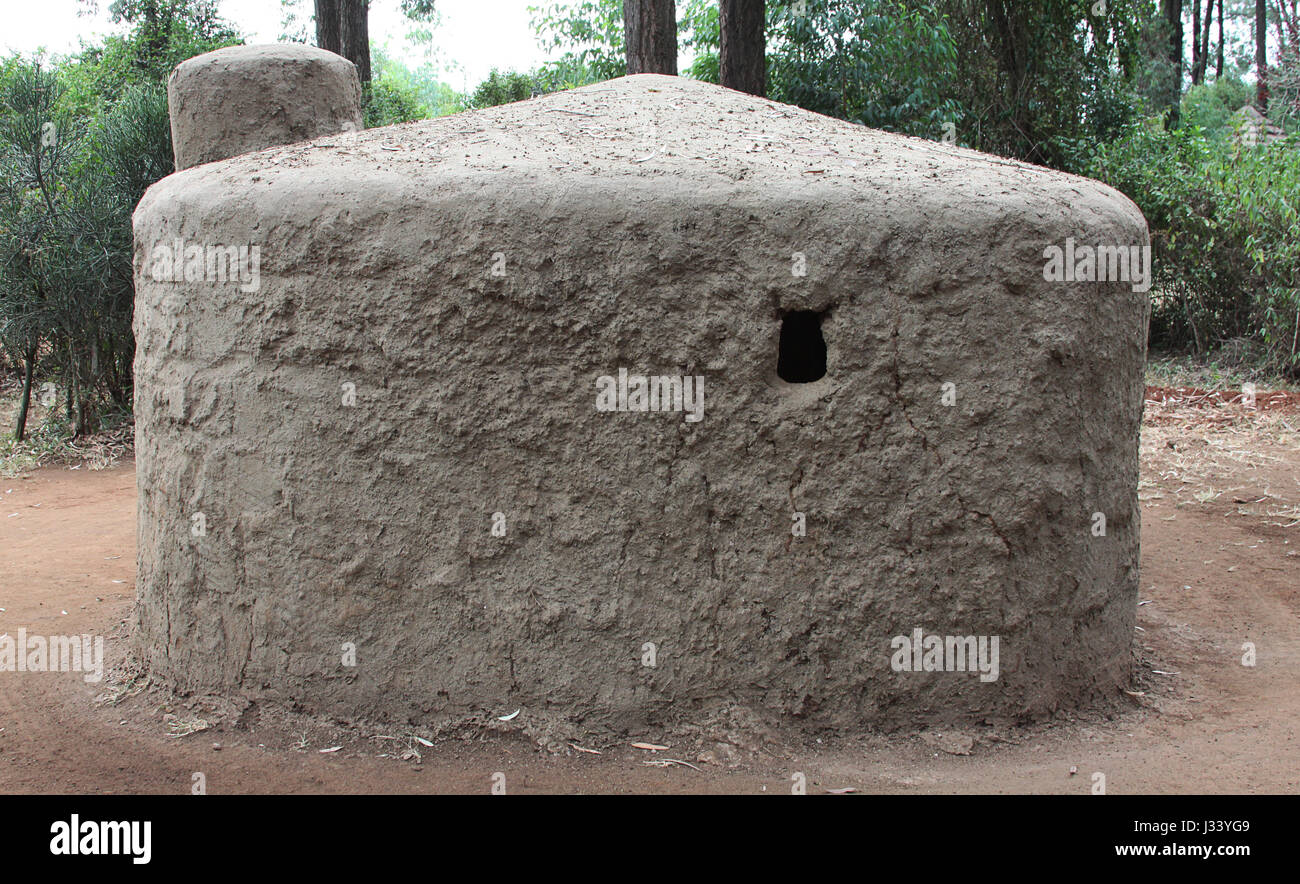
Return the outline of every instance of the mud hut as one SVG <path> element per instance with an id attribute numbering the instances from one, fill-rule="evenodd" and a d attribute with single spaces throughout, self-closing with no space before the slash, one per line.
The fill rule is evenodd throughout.
<path id="1" fill-rule="evenodd" d="M 1124 196 L 1095 182 L 934 142 L 888 134 L 689 79 L 642 74 L 488 110 L 281 146 L 192 167 L 154 185 L 135 212 L 140 600 L 135 645 L 151 672 L 182 689 L 247 694 L 339 714 L 455 724 L 521 711 L 511 727 L 617 733 L 738 714 L 844 732 L 942 722 L 1023 720 L 1117 696 L 1127 680 L 1138 583 L 1137 449 L 1147 309 L 1138 259 L 1149 240 L 1143 216 Z"/>

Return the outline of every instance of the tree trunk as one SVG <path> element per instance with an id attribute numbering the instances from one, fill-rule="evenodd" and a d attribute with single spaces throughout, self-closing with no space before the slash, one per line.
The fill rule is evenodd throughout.
<path id="1" fill-rule="evenodd" d="M 31 398 L 34 375 L 34 370 L 37 358 L 37 348 L 29 348 L 23 355 L 24 376 L 15 432 L 15 440 L 19 442 L 23 441 L 25 437 L 25 430 Z"/>
<path id="2" fill-rule="evenodd" d="M 1044 165 L 1047 160 L 1040 147 L 1028 97 L 1031 76 L 1029 70 L 1028 35 L 1024 10 L 1013 0 L 986 0 L 986 9 L 991 21 L 996 44 L 995 53 L 997 58 L 1006 109 L 1018 141 L 1008 141 L 1007 148 L 1016 158 Z"/>
<path id="3" fill-rule="evenodd" d="M 1182 82 L 1183 48 L 1182 0 L 1162 0 L 1165 20 L 1168 33 L 1168 60 L 1171 68 L 1166 125 L 1168 129 L 1177 129 L 1181 121 L 1180 107 Z"/>
<path id="4" fill-rule="evenodd" d="M 1207 0 L 1203 23 L 1199 61 L 1199 75 L 1195 82 L 1204 82 L 1206 78 L 1208 69 L 1211 25 L 1213 20 L 1213 13 L 1216 0 Z"/>
<path id="5" fill-rule="evenodd" d="M 721 0 L 720 13 L 721 50 L 720 55 L 720 78 L 722 86 L 764 97 L 766 84 L 765 43 L 765 0 Z"/>
<path id="6" fill-rule="evenodd" d="M 371 67 L 368 31 L 368 14 L 369 0 L 341 0 L 341 26 L 342 56 L 353 62 L 356 67 L 363 91 L 367 90 L 371 81 Z"/>
<path id="7" fill-rule="evenodd" d="M 1192 22 L 1192 34 L 1193 38 L 1191 68 L 1191 83 L 1196 86 L 1199 82 L 1199 74 L 1202 56 L 1200 42 L 1200 9 L 1199 0 L 1191 0 L 1193 21 Z"/>
<path id="8" fill-rule="evenodd" d="M 83 438 L 91 434 L 89 426 L 89 412 L 87 407 L 87 403 L 84 397 L 78 396 L 76 404 L 76 416 L 73 434 L 74 438 Z"/>
<path id="9" fill-rule="evenodd" d="M 1218 0 L 1218 37 L 1216 79 L 1220 79 L 1223 75 L 1225 53 L 1224 34 L 1224 0 Z"/>
<path id="10" fill-rule="evenodd" d="M 1267 114 L 1268 108 L 1269 92 L 1267 82 L 1268 73 L 1267 62 L 1267 0 L 1256 0 L 1255 9 L 1255 58 L 1257 77 L 1257 106 L 1261 114 Z"/>
<path id="11" fill-rule="evenodd" d="M 1300 0 L 1290 0 L 1289 8 L 1282 0 L 1278 0 L 1277 8 L 1278 16 L 1280 45 L 1285 46 L 1289 44 L 1292 50 L 1300 49 Z M 1285 29 L 1285 33 L 1281 32 Z"/>
<path id="12" fill-rule="evenodd" d="M 340 12 L 340 0 L 315 0 L 315 22 L 317 47 L 342 55 L 342 46 L 340 30 L 341 23 Z"/>
<path id="13" fill-rule="evenodd" d="M 623 0 L 627 65 L 629 74 L 652 73 L 677 75 L 677 41 L 674 0 Z"/>

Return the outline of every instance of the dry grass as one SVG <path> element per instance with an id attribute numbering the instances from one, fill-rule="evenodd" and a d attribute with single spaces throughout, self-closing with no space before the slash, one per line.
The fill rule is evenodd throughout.
<path id="1" fill-rule="evenodd" d="M 1292 405 L 1294 394 L 1257 393 L 1257 407 L 1246 407 L 1239 394 L 1211 394 L 1198 390 L 1148 389 L 1141 436 L 1141 478 L 1139 484 L 1139 501 L 1171 500 L 1176 507 L 1211 504 L 1288 529 L 1300 523 L 1300 477 L 1293 466 L 1300 458 L 1300 414 Z"/>
<path id="2" fill-rule="evenodd" d="M 20 444 L 13 439 L 20 396 L 20 385 L 13 379 L 0 380 L 0 476 L 14 476 L 40 467 L 58 465 L 74 469 L 102 470 L 133 455 L 134 425 L 129 419 L 115 423 L 109 418 L 109 426 L 100 433 L 80 438 L 72 438 L 69 427 L 57 406 L 45 407 L 34 397 L 29 410 L 26 438 Z"/>

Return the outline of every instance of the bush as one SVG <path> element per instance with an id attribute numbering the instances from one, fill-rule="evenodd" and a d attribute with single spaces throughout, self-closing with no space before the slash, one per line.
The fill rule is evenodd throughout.
<path id="1" fill-rule="evenodd" d="M 379 78 L 372 81 L 365 96 L 364 123 L 367 128 L 373 128 L 428 118 L 430 114 L 429 110 L 420 100 L 418 94 L 415 90 L 400 83 L 387 78 Z"/>
<path id="2" fill-rule="evenodd" d="M 911 5 L 893 0 L 873 0 L 869 3 L 852 3 L 847 0 L 808 0 L 804 13 L 787 6 L 770 8 L 771 46 L 779 50 L 768 55 L 769 98 L 876 128 L 934 138 L 942 133 L 945 123 L 962 120 L 962 108 L 951 92 L 958 50 L 946 19 L 929 2 Z"/>
<path id="3" fill-rule="evenodd" d="M 1121 138 L 1096 150 L 1090 174 L 1127 194 L 1143 210 L 1152 231 L 1153 257 L 1151 342 L 1154 346 L 1204 354 L 1234 338 L 1248 338 L 1264 345 L 1263 370 L 1300 374 L 1300 168 L 1297 138 L 1250 148 L 1192 126 L 1169 133 L 1153 120 L 1134 126 Z"/>
<path id="4" fill-rule="evenodd" d="M 526 74 L 515 72 L 502 73 L 494 68 L 488 77 L 475 90 L 469 101 L 472 108 L 485 108 L 524 100 L 533 96 L 535 87 L 532 77 Z"/>
<path id="5" fill-rule="evenodd" d="M 1211 140 L 1226 141 L 1234 134 L 1233 116 L 1240 108 L 1253 102 L 1253 88 L 1236 76 L 1228 75 L 1213 81 L 1192 86 L 1182 100 L 1182 119 L 1185 126 L 1202 129 Z"/>
<path id="6" fill-rule="evenodd" d="M 114 21 L 128 26 L 127 31 L 49 67 L 42 60 L 11 57 L 0 62 L 0 350 L 0 367 L 19 365 L 25 381 L 15 436 L 21 439 L 38 362 L 42 376 L 57 380 L 58 396 L 75 436 L 95 431 L 104 415 L 127 413 L 131 400 L 133 284 L 131 214 L 146 188 L 174 170 L 164 83 L 173 66 L 194 55 L 238 42 L 237 33 L 218 16 L 215 0 L 117 0 L 109 10 Z"/>
<path id="7" fill-rule="evenodd" d="M 439 82 L 427 66 L 417 70 L 410 69 L 401 60 L 392 57 L 382 50 L 376 48 L 373 58 L 373 78 L 365 97 L 364 120 L 366 127 L 372 128 L 423 119 L 460 109 L 460 102 L 453 96 L 447 94 L 447 87 Z"/>
<path id="8" fill-rule="evenodd" d="M 4 171 L 0 202 L 0 340 L 24 367 L 24 394 L 16 436 L 21 438 L 31 384 L 38 357 L 46 373 L 58 376 L 75 435 L 95 431 L 102 411 L 129 408 L 134 344 L 131 327 L 133 301 L 131 212 L 147 187 L 172 170 L 172 156 L 165 93 L 155 85 L 129 87 L 109 110 L 91 122 L 68 111 L 67 92 L 57 75 L 35 63 L 15 68 L 0 89 L 0 165 Z"/>

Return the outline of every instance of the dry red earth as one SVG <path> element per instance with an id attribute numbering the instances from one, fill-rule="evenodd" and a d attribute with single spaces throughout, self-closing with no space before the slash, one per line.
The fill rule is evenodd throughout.
<path id="1" fill-rule="evenodd" d="M 189 793 L 194 772 L 203 772 L 209 793 L 487 792 L 495 772 L 503 772 L 508 792 L 790 792 L 792 773 L 804 773 L 809 793 L 844 788 L 883 793 L 1089 793 L 1094 772 L 1105 773 L 1107 793 L 1295 792 L 1300 784 L 1300 426 L 1300 394 L 1258 393 L 1256 409 L 1244 409 L 1238 394 L 1149 387 L 1142 450 L 1142 587 L 1133 693 L 1120 716 L 1067 718 L 1024 729 L 882 737 L 793 747 L 735 733 L 708 745 L 675 746 L 658 754 L 628 746 L 559 755 L 545 754 L 505 723 L 468 738 L 423 746 L 412 732 L 384 733 L 253 707 L 172 698 L 115 681 L 87 685 L 78 674 L 0 672 L 0 792 L 117 793 Z M 130 461 L 100 471 L 52 465 L 0 483 L 0 633 L 108 635 L 110 659 L 116 657 L 134 597 L 134 469 Z M 1256 666 L 1241 665 L 1246 642 L 1256 647 Z M 649 765 L 668 757 L 688 764 Z"/>

